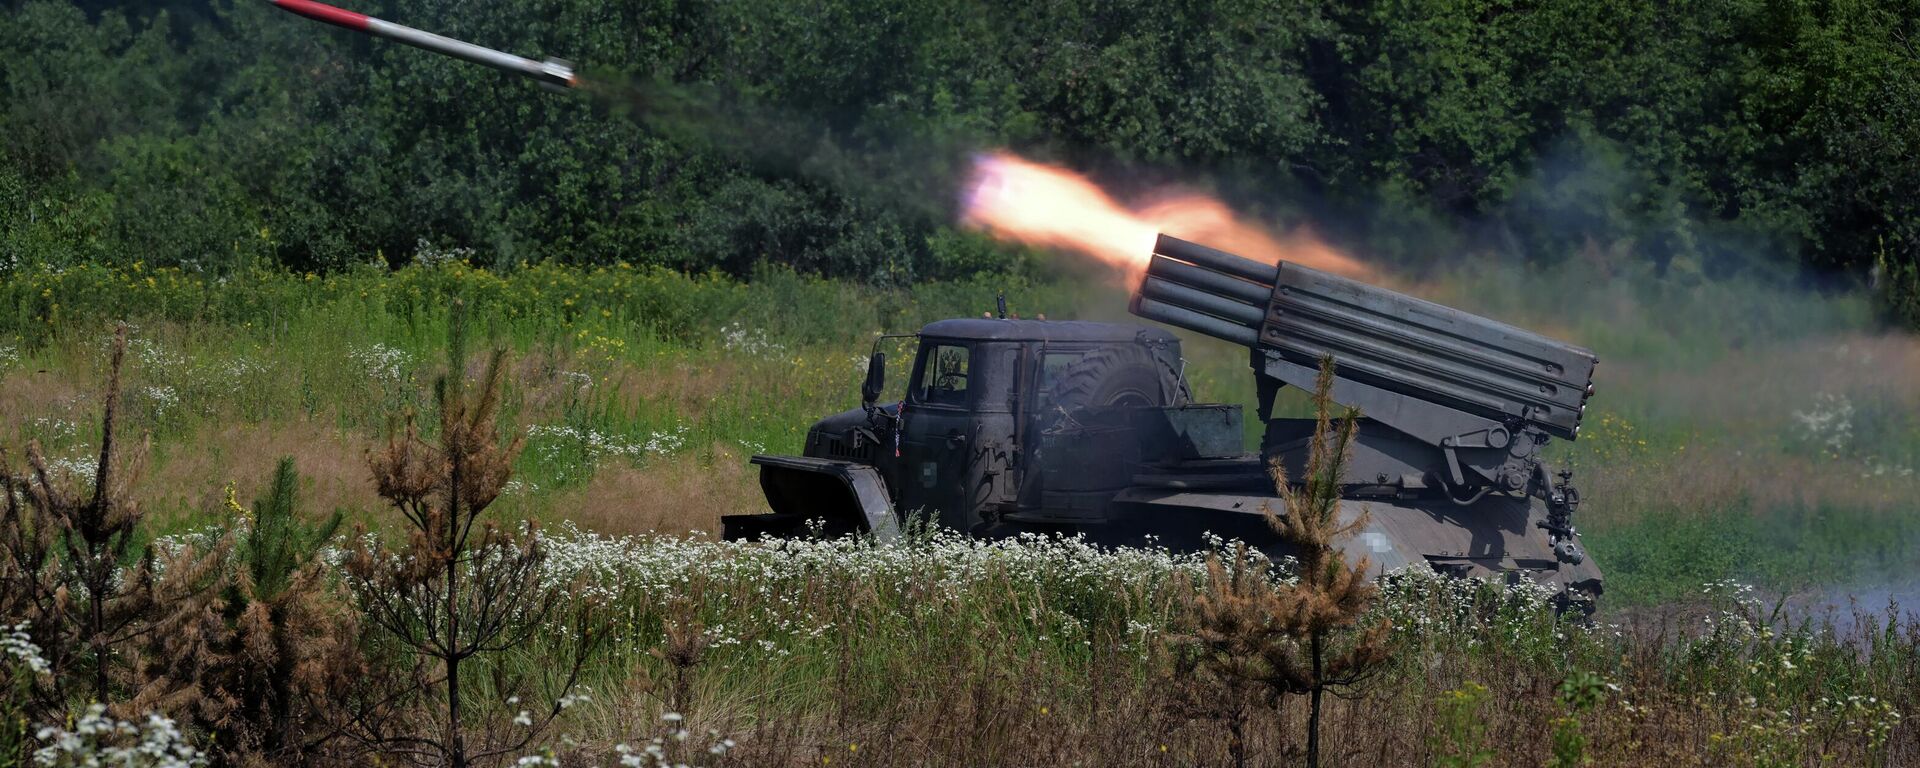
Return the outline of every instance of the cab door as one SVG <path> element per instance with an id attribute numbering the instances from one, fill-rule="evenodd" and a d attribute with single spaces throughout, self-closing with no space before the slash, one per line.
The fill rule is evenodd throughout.
<path id="1" fill-rule="evenodd" d="M 923 341 L 904 407 L 900 459 L 896 468 L 899 508 L 909 514 L 929 513 L 945 526 L 965 533 L 984 523 L 988 510 L 1011 506 L 1014 500 L 1013 469 L 1017 460 L 1014 411 L 1017 406 L 1018 344 L 931 339 Z"/>
<path id="2" fill-rule="evenodd" d="M 964 503 L 963 473 L 973 425 L 974 365 L 972 344 L 957 341 L 923 340 L 903 408 L 904 423 L 900 426 L 901 451 L 896 468 L 899 492 L 899 508 L 908 515 L 931 514 L 942 525 L 965 532 L 979 522 Z"/>

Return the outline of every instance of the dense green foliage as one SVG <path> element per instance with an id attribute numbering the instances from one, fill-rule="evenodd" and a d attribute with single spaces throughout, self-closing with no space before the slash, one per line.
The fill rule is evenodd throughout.
<path id="1" fill-rule="evenodd" d="M 1234 201 L 1277 220 L 1309 220 L 1372 251 L 1420 265 L 1474 247 L 1559 259 L 1590 243 L 1690 275 L 1753 269 L 1756 262 L 1864 272 L 1883 261 L 1889 309 L 1912 308 L 1910 266 L 1920 252 L 1920 59 L 1910 46 L 1920 27 L 1915 0 L 1702 3 L 1403 0 L 1350 4 L 1270 0 L 1029 4 L 724 0 L 712 3 L 396 0 L 356 4 L 369 13 L 524 53 L 565 55 L 590 65 L 605 98 L 552 94 L 492 71 L 300 20 L 253 0 L 188 0 L 163 4 L 37 0 L 9 3 L 0 43 L 0 267 L 116 260 L 223 270 L 262 259 L 305 270 L 409 259 L 421 246 L 473 248 L 480 263 L 627 261 L 746 275 L 762 259 L 824 274 L 896 282 L 1008 267 L 1015 256 L 949 230 L 952 195 L 969 149 L 1004 144 L 1094 169 L 1124 186 L 1208 177 Z"/>

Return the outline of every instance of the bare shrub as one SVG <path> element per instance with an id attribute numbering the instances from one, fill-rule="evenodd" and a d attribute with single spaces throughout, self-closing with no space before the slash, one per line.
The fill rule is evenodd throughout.
<path id="1" fill-rule="evenodd" d="M 563 585 L 543 585 L 541 566 L 546 554 L 532 524 L 515 533 L 483 518 L 508 480 L 521 439 L 502 440 L 497 422 L 505 363 L 504 349 L 494 350 L 476 389 L 467 386 L 464 313 L 456 302 L 448 347 L 448 373 L 437 380 L 438 433 L 430 443 L 410 415 L 385 449 L 369 457 L 377 490 L 409 525 L 407 544 L 395 550 L 363 534 L 355 536 L 346 564 L 347 582 L 375 635 L 371 640 L 389 678 L 379 681 L 377 692 L 364 695 L 351 722 L 353 734 L 372 750 L 417 764 L 463 766 L 521 752 L 566 706 L 581 669 L 600 637 L 590 622 L 591 600 L 578 599 Z M 514 670 L 504 657 L 541 633 L 554 633 L 556 626 L 573 639 L 572 658 L 536 666 L 535 673 L 550 667 L 565 670 L 556 700 L 537 717 L 512 714 L 513 728 L 495 712 L 476 712 L 466 688 L 483 680 L 496 697 L 518 700 L 531 675 Z"/>
<path id="2" fill-rule="evenodd" d="M 152 551 L 141 546 L 138 533 L 143 511 L 128 491 L 138 462 L 120 453 L 116 432 L 128 331 L 124 324 L 117 330 L 111 348 L 99 449 L 90 487 L 76 483 L 52 466 L 36 442 L 27 444 L 25 473 L 18 472 L 0 451 L 0 489 L 4 489 L 4 516 L 0 526 L 0 615 L 29 622 L 28 637 L 43 653 L 51 673 L 37 678 L 32 687 L 33 713 L 40 717 L 63 713 L 71 700 L 83 695 L 97 702 L 111 702 L 137 654 L 123 652 L 154 626 L 145 620 L 154 610 L 191 596 L 159 589 Z M 207 567 L 206 563 L 182 561 L 175 566 L 183 572 Z M 171 586 L 184 586 L 188 580 L 175 580 Z"/>

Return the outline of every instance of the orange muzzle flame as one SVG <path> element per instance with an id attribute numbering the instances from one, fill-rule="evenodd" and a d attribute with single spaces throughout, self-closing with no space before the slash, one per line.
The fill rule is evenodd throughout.
<path id="1" fill-rule="evenodd" d="M 1006 240 L 1085 255 L 1115 270 L 1129 288 L 1138 284 L 1150 261 L 1157 234 L 1164 233 L 1270 263 L 1285 261 L 1356 278 L 1370 277 L 1371 271 L 1365 264 L 1329 245 L 1302 227 L 1281 236 L 1239 218 L 1220 200 L 1197 194 L 1169 195 L 1139 207 L 1126 207 L 1084 176 L 1060 167 L 1031 162 L 1004 151 L 977 155 L 963 210 L 962 224 Z"/>

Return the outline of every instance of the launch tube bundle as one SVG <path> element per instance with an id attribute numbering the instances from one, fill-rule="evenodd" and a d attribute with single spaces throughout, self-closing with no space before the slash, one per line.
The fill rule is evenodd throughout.
<path id="1" fill-rule="evenodd" d="M 1492 320 L 1357 281 L 1290 263 L 1268 265 L 1163 234 L 1131 308 L 1136 315 L 1247 346 L 1260 379 L 1263 411 L 1281 383 L 1311 388 L 1320 358 L 1332 357 L 1338 369 L 1333 399 L 1436 450 L 1443 479 L 1465 494 L 1486 486 L 1517 491 L 1541 480 L 1535 454 L 1549 437 L 1572 439 L 1578 434 L 1597 360 L 1591 351 Z"/>

